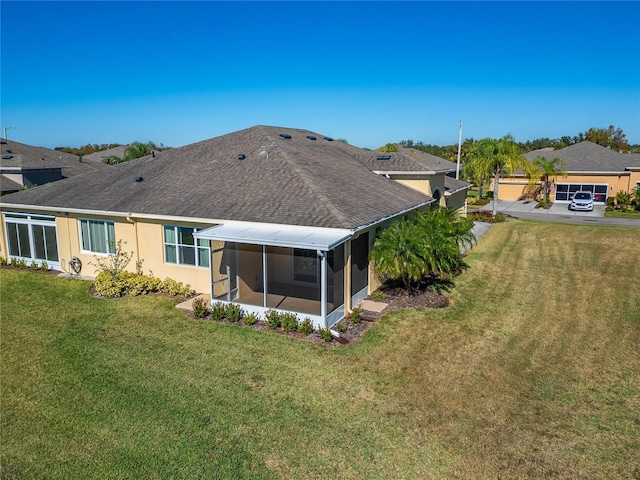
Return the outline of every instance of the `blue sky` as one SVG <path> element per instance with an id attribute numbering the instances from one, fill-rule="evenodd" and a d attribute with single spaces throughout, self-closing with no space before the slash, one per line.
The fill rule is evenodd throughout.
<path id="1" fill-rule="evenodd" d="M 640 4 L 636 2 L 231 2 L 57 2 L 1 1 L 1 121 L 12 140 L 45 147 L 76 146 L 91 143 L 150 141 L 176 147 L 258 124 L 304 128 L 370 148 L 405 139 L 441 145 L 458 143 L 459 120 L 463 120 L 463 138 L 499 137 L 509 132 L 521 141 L 578 134 L 592 127 L 621 126 L 631 143 L 640 144 Z"/>

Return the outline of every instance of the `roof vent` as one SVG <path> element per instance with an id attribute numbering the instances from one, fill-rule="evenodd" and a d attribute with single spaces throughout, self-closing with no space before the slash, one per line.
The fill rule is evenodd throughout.
<path id="1" fill-rule="evenodd" d="M 246 158 L 244 154 L 238 154 L 237 156 L 238 160 L 244 160 Z"/>
<path id="2" fill-rule="evenodd" d="M 6 140 L 2 139 L 0 139 L 0 144 L 5 144 L 7 143 Z"/>
<path id="3" fill-rule="evenodd" d="M 283 133 L 279 135 L 281 137 L 285 139 L 291 139 L 291 136 L 292 135 Z"/>
<path id="4" fill-rule="evenodd" d="M 333 138 L 325 136 L 324 139 L 331 142 L 331 141 L 335 140 Z"/>
<path id="5" fill-rule="evenodd" d="M 306 138 L 307 138 L 314 141 L 318 138 L 317 137 L 312 135 L 307 135 Z"/>
<path id="6" fill-rule="evenodd" d="M 13 153 L 11 149 L 6 149 L 5 152 L 8 153 Z"/>
<path id="7" fill-rule="evenodd" d="M 389 155 L 378 155 L 377 158 L 377 160 L 390 160 L 391 158 L 391 156 Z"/>
<path id="8" fill-rule="evenodd" d="M 13 158 L 12 155 L 4 155 L 3 154 L 2 159 L 7 160 Z"/>
<path id="9" fill-rule="evenodd" d="M 141 176 L 137 176 L 135 179 L 136 183 L 137 181 L 138 183 L 143 181 L 143 177 Z"/>
<path id="10" fill-rule="evenodd" d="M 78 162 L 81 163 L 83 163 L 83 156 L 81 153 L 78 158 Z"/>

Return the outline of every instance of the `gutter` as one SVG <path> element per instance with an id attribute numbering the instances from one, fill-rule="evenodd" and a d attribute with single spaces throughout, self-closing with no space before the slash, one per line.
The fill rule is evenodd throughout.
<path id="1" fill-rule="evenodd" d="M 450 173 L 455 172 L 455 169 L 444 169 L 442 170 L 418 171 L 383 171 L 375 170 L 372 172 L 381 175 L 433 175 L 441 173 Z"/>

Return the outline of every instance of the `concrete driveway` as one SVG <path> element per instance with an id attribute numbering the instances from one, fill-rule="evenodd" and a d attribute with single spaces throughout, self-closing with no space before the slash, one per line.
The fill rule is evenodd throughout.
<path id="1" fill-rule="evenodd" d="M 520 213 L 533 213 L 543 215 L 565 215 L 585 217 L 593 217 L 600 218 L 604 217 L 605 205 L 595 205 L 594 210 L 590 212 L 578 211 L 572 211 L 568 209 L 569 204 L 555 203 L 548 209 L 537 209 L 538 202 L 532 201 L 514 201 L 498 200 L 497 205 L 497 211 L 508 215 L 515 216 Z M 490 203 L 482 207 L 481 210 L 486 211 L 492 211 L 493 207 L 492 201 Z"/>
<path id="2" fill-rule="evenodd" d="M 536 209 L 537 202 L 513 201 L 498 200 L 497 205 L 497 211 L 513 218 L 555 222 L 593 224 L 627 226 L 640 227 L 640 220 L 636 219 L 614 218 L 608 218 L 604 216 L 605 207 L 600 205 L 596 205 L 593 212 L 576 212 L 568 210 L 568 204 L 555 203 L 550 209 Z M 492 211 L 492 202 L 480 208 L 481 210 Z"/>

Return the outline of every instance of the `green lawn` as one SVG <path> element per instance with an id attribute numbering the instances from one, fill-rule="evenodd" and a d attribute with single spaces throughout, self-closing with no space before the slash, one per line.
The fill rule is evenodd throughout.
<path id="1" fill-rule="evenodd" d="M 1 478 L 73 479 L 170 478 L 404 479 L 455 478 L 638 478 L 640 468 L 640 228 L 553 224 L 514 220 L 493 226 L 468 257 L 470 268 L 457 280 L 449 309 L 400 311 L 382 316 L 360 343 L 344 347 L 333 347 L 227 325 L 195 321 L 173 307 L 176 301 L 160 297 L 108 300 L 88 296 L 89 283 L 24 272 L 0 270 L 1 306 Z"/>
<path id="2" fill-rule="evenodd" d="M 636 219 L 640 220 L 640 211 L 628 212 L 623 212 L 612 210 L 614 211 L 605 211 L 605 217 L 614 218 L 619 218 Z"/>

